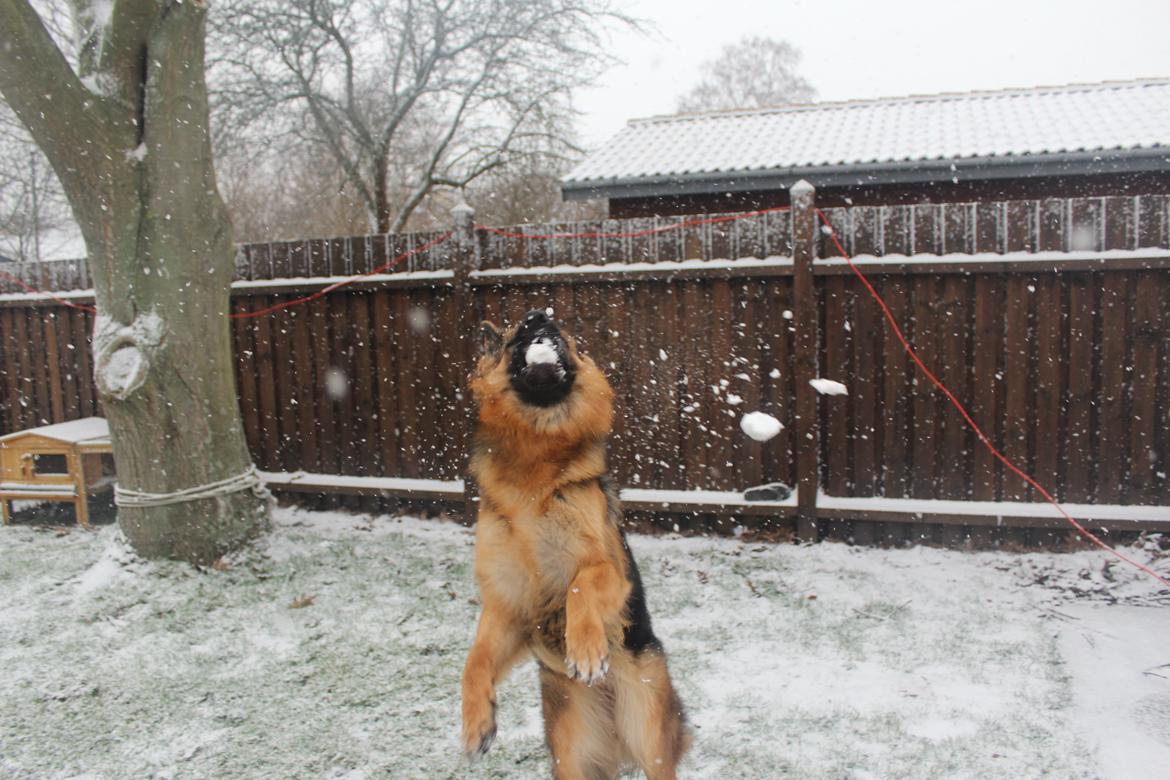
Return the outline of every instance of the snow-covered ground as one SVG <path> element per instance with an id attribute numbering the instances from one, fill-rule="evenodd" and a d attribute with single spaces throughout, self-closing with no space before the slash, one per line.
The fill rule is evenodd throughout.
<path id="1" fill-rule="evenodd" d="M 499 691 L 500 736 L 486 760 L 470 766 L 457 757 L 458 679 L 477 615 L 468 530 L 443 522 L 280 509 L 276 529 L 260 548 L 219 571 L 198 574 L 181 565 L 138 562 L 118 544 L 114 528 L 62 533 L 15 524 L 0 531 L 0 776 L 21 778 L 270 777 L 382 778 L 544 778 L 550 775 L 542 740 L 534 667 L 523 665 Z M 1158 584 L 1093 552 L 1015 555 L 926 549 L 868 550 L 833 544 L 803 547 L 732 540 L 632 537 L 657 625 L 698 737 L 683 778 L 1107 778 L 1156 777 L 1170 766 L 1170 599 L 1155 596 Z M 1149 541 L 1133 554 L 1170 573 L 1170 558 Z"/>

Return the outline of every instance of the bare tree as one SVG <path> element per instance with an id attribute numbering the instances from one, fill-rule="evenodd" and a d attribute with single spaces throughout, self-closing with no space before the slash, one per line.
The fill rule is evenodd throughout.
<path id="1" fill-rule="evenodd" d="M 0 255 L 20 261 L 38 261 L 76 244 L 76 235 L 68 205 L 60 185 L 47 160 L 9 109 L 0 101 Z"/>
<path id="2" fill-rule="evenodd" d="M 699 83 L 678 99 L 677 110 L 681 112 L 693 112 L 745 108 L 759 108 L 809 102 L 815 98 L 816 90 L 798 72 L 801 56 L 800 51 L 785 41 L 755 36 L 748 36 L 723 48 L 719 56 L 701 65 L 702 78 Z"/>
<path id="3" fill-rule="evenodd" d="M 287 144 L 310 144 L 328 152 L 370 216 L 370 226 L 380 232 L 397 232 L 435 188 L 461 189 L 485 175 L 527 159 L 560 160 L 575 151 L 570 140 L 571 90 L 590 82 L 611 60 L 605 53 L 605 35 L 614 24 L 634 24 L 613 9 L 609 0 L 222 0 L 215 17 L 218 60 L 215 73 L 222 133 L 233 139 L 260 121 Z"/>
<path id="4" fill-rule="evenodd" d="M 475 208 L 477 219 L 483 223 L 495 225 L 512 225 L 537 222 L 565 222 L 604 219 L 607 213 L 605 200 L 565 201 L 561 197 L 560 180 L 565 168 L 549 168 L 536 161 L 528 164 L 493 172 L 476 181 L 466 194 L 467 202 Z M 442 206 L 449 212 L 451 204 Z"/>
<path id="5" fill-rule="evenodd" d="M 254 242 L 363 234 L 369 231 L 368 216 L 364 205 L 330 155 L 314 147 L 286 149 L 283 155 L 258 157 L 229 152 L 220 155 L 216 163 L 221 191 L 231 214 L 237 241 Z"/>
<path id="6" fill-rule="evenodd" d="M 207 95 L 204 77 L 205 0 L 70 0 L 77 24 L 79 49 L 74 66 L 29 0 L 0 0 L 0 92 L 56 170 L 87 244 L 98 312 L 94 328 L 95 379 L 111 429 L 120 485 L 143 494 L 169 495 L 196 486 L 249 484 L 234 478 L 251 472 L 235 391 L 227 315 L 234 258 L 231 224 L 216 186 L 211 154 Z M 141 554 L 208 562 L 256 533 L 267 520 L 267 500 L 249 490 L 237 491 L 151 508 L 149 495 L 118 512 L 122 531 Z"/>

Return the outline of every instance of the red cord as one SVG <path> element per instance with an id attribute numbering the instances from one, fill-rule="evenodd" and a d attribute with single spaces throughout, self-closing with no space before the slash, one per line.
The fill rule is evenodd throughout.
<path id="1" fill-rule="evenodd" d="M 528 239 L 608 238 L 637 238 L 696 226 L 742 220 L 771 213 L 790 211 L 790 206 L 780 206 L 755 211 L 721 215 L 707 218 L 698 218 L 636 231 L 607 233 L 599 232 L 535 234 L 512 232 L 485 225 L 476 225 L 476 228 L 505 238 Z"/>
<path id="2" fill-rule="evenodd" d="M 453 232 L 449 231 L 426 243 L 400 254 L 378 267 L 368 272 L 342 280 L 327 286 L 310 295 L 276 304 L 257 311 L 234 312 L 228 316 L 232 319 L 248 319 L 255 318 L 320 298 L 335 290 L 340 289 L 364 278 L 381 273 L 399 264 L 411 256 L 428 250 L 443 243 L 451 237 Z"/>
<path id="3" fill-rule="evenodd" d="M 876 301 L 904 349 L 926 376 L 946 397 L 989 451 L 1010 470 L 1035 489 L 1079 532 L 1098 546 L 1140 570 L 1148 574 L 1170 589 L 1170 581 L 1148 567 L 1123 555 L 1089 531 L 1067 512 L 1048 491 L 1033 478 L 1018 467 L 995 447 L 959 400 L 929 369 L 910 344 L 886 303 L 864 274 L 854 263 L 850 255 L 844 248 L 827 216 L 819 208 L 815 211 L 829 229 L 830 238 L 855 275 L 859 278 L 871 296 Z"/>
<path id="4" fill-rule="evenodd" d="M 30 293 L 44 296 L 55 302 L 68 307 L 91 313 L 96 313 L 96 308 L 76 303 L 57 296 L 50 292 L 42 291 L 26 283 L 19 278 L 7 272 L 0 270 L 0 275 L 16 283 Z"/>

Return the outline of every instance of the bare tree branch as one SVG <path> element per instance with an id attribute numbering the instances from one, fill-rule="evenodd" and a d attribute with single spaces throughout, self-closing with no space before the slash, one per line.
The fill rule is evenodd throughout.
<path id="1" fill-rule="evenodd" d="M 635 24 L 612 8 L 610 0 L 221 0 L 215 20 L 217 105 L 230 137 L 247 137 L 258 124 L 283 126 L 282 136 L 322 148 L 368 208 L 372 225 L 380 231 L 401 229 L 435 188 L 454 182 L 463 187 L 480 176 L 527 158 L 557 160 L 573 153 L 570 95 L 613 62 L 602 43 L 613 26 Z"/>

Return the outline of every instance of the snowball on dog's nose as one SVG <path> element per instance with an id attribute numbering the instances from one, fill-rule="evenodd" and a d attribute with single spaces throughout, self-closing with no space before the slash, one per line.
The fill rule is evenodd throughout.
<path id="1" fill-rule="evenodd" d="M 525 356 L 526 365 L 541 364 L 555 364 L 559 362 L 558 354 L 554 346 L 544 339 L 538 339 L 530 344 L 526 351 Z"/>

